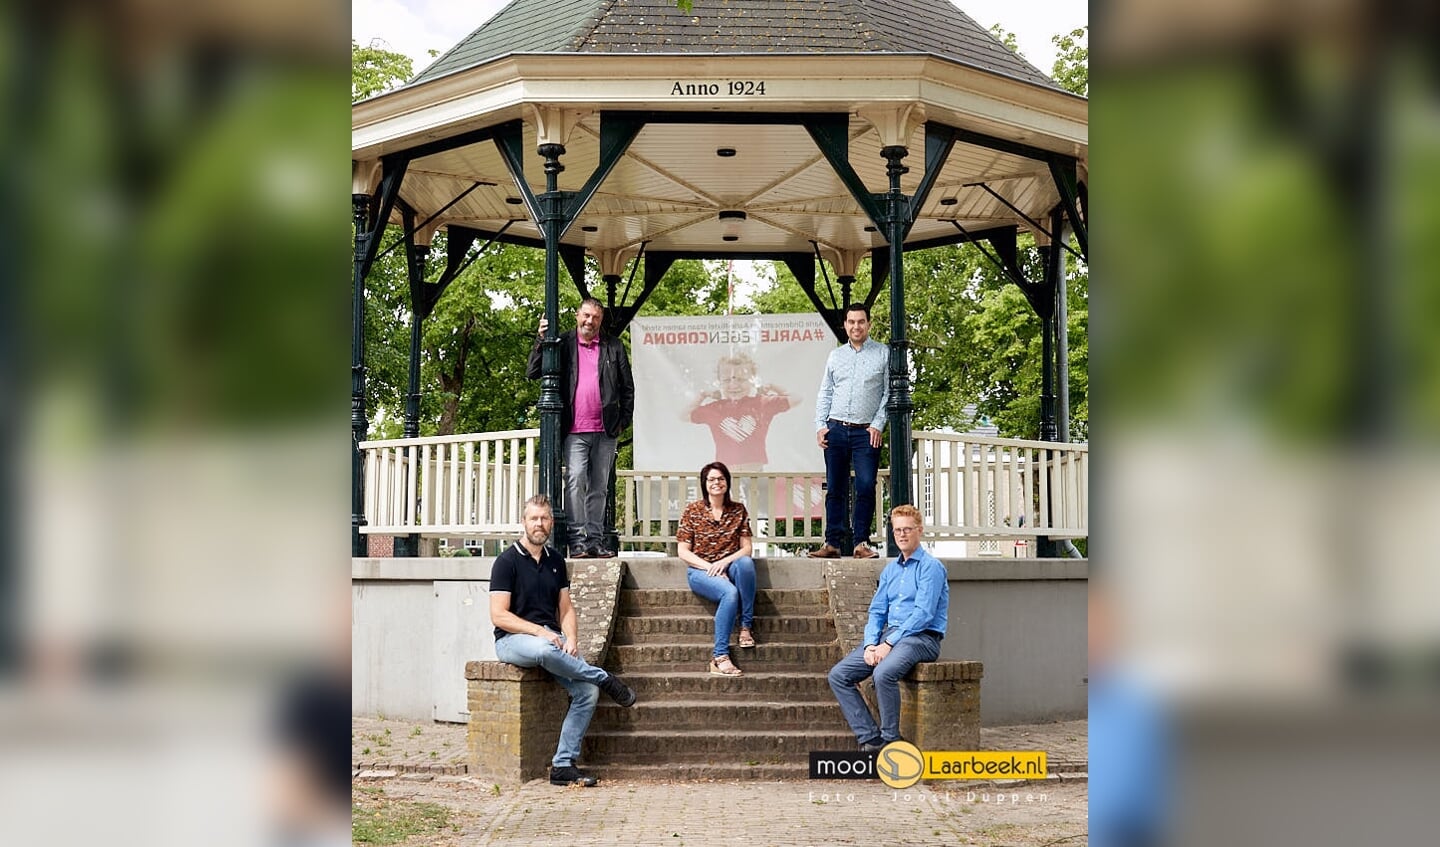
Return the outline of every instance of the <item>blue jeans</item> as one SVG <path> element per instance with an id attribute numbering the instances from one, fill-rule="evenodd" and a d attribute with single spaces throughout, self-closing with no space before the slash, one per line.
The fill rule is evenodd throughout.
<path id="1" fill-rule="evenodd" d="M 722 576 L 710 576 L 703 571 L 692 567 L 687 568 L 687 579 L 691 590 L 701 597 L 718 604 L 715 617 L 715 636 L 713 657 L 729 655 L 729 641 L 739 609 L 741 628 L 750 628 L 753 624 L 756 583 L 754 562 L 751 557 L 743 556 L 733 561 Z"/>
<path id="2" fill-rule="evenodd" d="M 565 652 L 544 639 L 532 635 L 512 633 L 497 640 L 495 644 L 497 659 L 520 667 L 540 667 L 554 676 L 557 682 L 567 690 L 572 700 L 562 726 L 556 751 L 551 764 L 560 767 L 574 764 L 580 753 L 581 742 L 591 720 L 598 701 L 599 693 L 598 684 L 607 678 L 607 672 Z"/>
<path id="3" fill-rule="evenodd" d="M 858 647 L 834 666 L 829 673 L 828 680 L 846 719 L 859 742 L 863 743 L 873 740 L 878 734 L 885 743 L 899 739 L 900 703 L 899 681 L 920 661 L 936 661 L 940 652 L 940 638 L 922 633 L 901 639 L 878 665 L 872 668 L 864 662 L 864 644 Z M 873 674 L 881 722 L 878 728 L 856 685 Z"/>
<path id="4" fill-rule="evenodd" d="M 566 503 L 570 519 L 570 544 L 595 548 L 603 545 L 605 530 L 603 525 L 606 502 L 609 488 L 609 476 L 617 448 L 617 439 L 600 432 L 570 433 L 565 439 L 566 461 Z"/>
<path id="5" fill-rule="evenodd" d="M 870 445 L 869 429 L 832 424 L 828 426 L 826 447 L 824 451 L 827 484 L 825 541 L 848 554 L 853 545 L 868 543 L 875 511 L 875 488 L 881 449 Z M 846 515 L 852 465 L 854 470 L 855 496 L 853 514 Z"/>

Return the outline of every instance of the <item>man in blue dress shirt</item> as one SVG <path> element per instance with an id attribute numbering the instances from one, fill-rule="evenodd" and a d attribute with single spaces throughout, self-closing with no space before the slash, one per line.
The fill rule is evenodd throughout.
<path id="1" fill-rule="evenodd" d="M 890 514 L 890 525 L 901 554 L 881 572 L 878 588 L 869 608 L 863 643 L 833 667 L 827 679 L 863 752 L 878 751 L 884 744 L 900 739 L 900 700 L 899 681 L 919 662 L 937 660 L 946 629 L 948 612 L 948 581 L 944 565 L 920 546 L 924 523 L 918 509 L 908 504 L 895 507 Z M 878 726 L 856 686 L 873 674 L 880 715 Z"/>
<path id="2" fill-rule="evenodd" d="M 870 318 L 868 307 L 857 302 L 847 306 L 844 323 L 848 341 L 830 353 L 818 392 L 815 421 L 818 446 L 824 451 L 827 483 L 825 543 L 809 555 L 814 558 L 839 558 L 850 548 L 856 558 L 876 558 L 868 543 L 875 512 L 875 489 L 888 394 L 888 347 L 869 338 Z M 854 514 L 847 514 L 852 464 L 855 478 Z"/>

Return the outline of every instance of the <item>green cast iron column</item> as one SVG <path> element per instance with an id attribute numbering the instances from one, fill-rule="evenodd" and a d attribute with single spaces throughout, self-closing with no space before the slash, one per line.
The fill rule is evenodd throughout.
<path id="1" fill-rule="evenodd" d="M 428 313 L 424 306 L 425 300 L 423 289 L 426 264 L 431 246 L 415 244 L 413 234 L 407 235 L 406 248 L 408 280 L 411 294 L 412 315 L 410 331 L 408 389 L 406 396 L 405 416 L 402 433 L 404 438 L 410 439 L 419 438 L 419 421 L 422 327 Z M 419 534 L 395 537 L 393 554 L 397 557 L 415 557 L 419 555 Z M 413 229 L 413 221 L 406 220 L 407 232 Z"/>
<path id="2" fill-rule="evenodd" d="M 366 437 L 364 350 L 364 267 L 369 239 L 375 236 L 370 230 L 370 195 L 357 193 L 352 195 L 352 208 L 354 231 L 354 270 L 352 292 L 352 417 L 352 556 L 362 557 L 368 554 L 366 538 L 359 529 L 365 524 L 363 494 L 363 461 L 359 445 Z M 373 229 L 380 230 L 381 224 L 377 222 Z"/>
<path id="3" fill-rule="evenodd" d="M 563 484 L 560 472 L 561 452 L 561 417 L 563 410 L 560 380 L 559 321 L 558 313 L 560 257 L 558 249 L 564 217 L 564 195 L 558 190 L 558 174 L 565 169 L 558 159 L 566 152 L 563 144 L 541 144 L 536 151 L 544 160 L 547 191 L 538 198 L 541 212 L 540 226 L 545 242 L 545 313 L 547 328 L 542 344 L 541 383 L 538 405 L 540 417 L 539 491 L 550 498 L 555 514 L 554 545 L 563 552 L 569 543 L 568 520 L 568 504 L 561 509 Z"/>
<path id="4" fill-rule="evenodd" d="M 1067 238 L 1066 219 L 1061 208 L 1057 207 L 1051 214 L 1050 225 L 1056 242 L 1055 261 L 1057 265 L 1055 285 L 1055 358 L 1056 429 L 1058 442 L 1070 442 L 1070 411 L 1068 349 L 1068 312 L 1065 250 L 1061 247 Z"/>
<path id="5" fill-rule="evenodd" d="M 620 547 L 617 516 L 618 447 L 610 465 L 604 518 L 605 543 L 609 550 L 619 551 Z M 617 274 L 603 274 L 602 279 L 606 288 L 605 312 L 606 316 L 606 332 L 618 338 L 620 330 L 609 330 L 616 305 L 617 291 L 621 276 Z"/>
<path id="6" fill-rule="evenodd" d="M 908 200 L 901 190 L 900 177 L 909 170 L 900 163 L 908 153 L 907 147 L 897 145 L 884 147 L 881 152 L 887 163 L 889 190 L 887 197 L 887 236 L 890 246 L 891 337 L 889 353 L 889 394 L 887 406 L 890 447 L 890 507 L 914 503 L 910 466 L 911 420 L 913 409 L 909 371 L 903 277 L 903 244 L 909 218 Z M 887 548 L 891 556 L 899 552 L 887 529 Z M 880 508 L 877 521 L 884 521 L 884 509 Z"/>

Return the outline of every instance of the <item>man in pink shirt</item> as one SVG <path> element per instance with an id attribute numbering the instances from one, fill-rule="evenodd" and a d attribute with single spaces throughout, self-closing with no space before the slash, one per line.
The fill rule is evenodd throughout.
<path id="1" fill-rule="evenodd" d="M 617 553 L 605 541 L 604 515 L 611 468 L 616 452 L 619 435 L 633 423 L 634 385 L 630 362 L 621 341 L 601 334 L 605 307 L 595 298 L 585 298 L 577 314 L 577 329 L 560 335 L 561 389 L 564 405 L 561 419 L 566 465 L 566 503 L 570 516 L 569 554 L 571 558 L 610 557 Z M 539 334 L 528 361 L 528 377 L 539 378 L 541 369 L 541 343 L 548 325 L 544 318 L 540 319 Z"/>

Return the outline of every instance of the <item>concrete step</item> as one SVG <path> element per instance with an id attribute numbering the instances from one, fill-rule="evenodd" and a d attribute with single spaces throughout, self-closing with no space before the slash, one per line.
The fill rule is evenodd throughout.
<path id="1" fill-rule="evenodd" d="M 667 671 L 637 672 L 623 675 L 624 681 L 634 689 L 641 702 L 673 699 L 736 700 L 813 701 L 833 697 L 824 673 L 747 671 L 742 677 L 719 677 L 710 675 L 703 667 L 692 671 L 677 672 Z M 743 656 L 738 651 L 736 661 L 743 662 Z"/>
<path id="2" fill-rule="evenodd" d="M 605 731 L 593 729 L 586 734 L 583 746 L 583 757 L 588 764 L 724 763 L 741 764 L 751 763 L 807 765 L 810 751 L 853 751 L 858 749 L 853 735 L 841 720 L 837 725 L 820 729 L 794 730 L 717 729 L 645 731 Z"/>
<path id="3" fill-rule="evenodd" d="M 800 762 L 781 763 L 743 762 L 680 762 L 661 764 L 603 763 L 593 768 L 592 774 L 601 778 L 603 787 L 605 779 L 656 782 L 695 780 L 714 781 L 790 781 L 809 780 L 808 760 Z"/>
<path id="4" fill-rule="evenodd" d="M 713 615 L 686 614 L 663 617 L 626 617 L 617 621 L 611 644 L 615 645 L 649 643 L 713 643 L 715 624 Z M 832 620 L 827 616 L 757 616 L 754 621 L 753 632 L 758 642 L 805 642 L 826 643 L 836 639 L 836 630 Z M 738 625 L 732 638 L 738 638 Z"/>
<path id="5" fill-rule="evenodd" d="M 619 599 L 619 612 L 622 617 L 635 616 L 672 616 L 678 614 L 714 614 L 715 603 L 705 600 L 687 589 L 621 589 Z M 815 616 L 829 614 L 828 593 L 819 589 L 758 589 L 756 593 L 756 616 Z"/>
<path id="6" fill-rule="evenodd" d="M 844 727 L 844 716 L 833 697 L 827 700 L 799 701 L 680 700 L 670 699 L 637 702 L 633 707 L 623 708 L 611 703 L 603 703 L 596 711 L 592 728 L 601 731 L 635 730 L 646 731 L 701 729 L 728 731 L 732 728 L 761 726 L 774 730 Z"/>
<path id="7" fill-rule="evenodd" d="M 714 651 L 710 643 L 672 644 L 615 645 L 610 648 L 606 668 L 622 676 L 639 671 L 705 671 Z M 788 671 L 805 671 L 823 676 L 842 657 L 838 644 L 781 642 L 777 643 L 762 643 L 751 649 L 733 649 L 732 660 L 743 670 Z"/>

